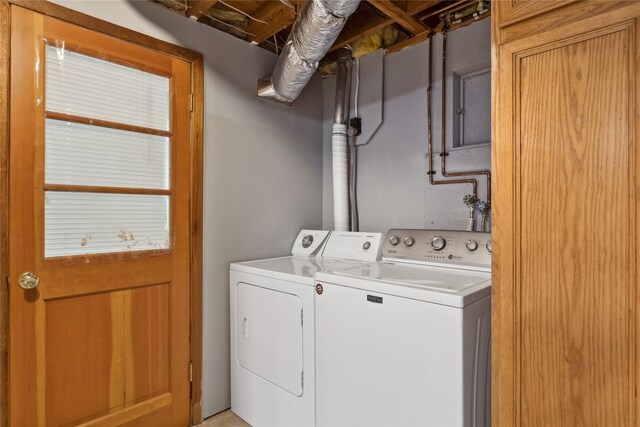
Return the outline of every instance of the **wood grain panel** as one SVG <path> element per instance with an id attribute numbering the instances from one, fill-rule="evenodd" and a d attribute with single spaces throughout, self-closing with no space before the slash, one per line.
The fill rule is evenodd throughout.
<path id="1" fill-rule="evenodd" d="M 131 291 L 130 315 L 131 319 L 131 345 L 133 394 L 125 398 L 125 403 L 130 404 L 165 393 L 169 391 L 171 366 L 170 365 L 170 304 L 169 300 L 170 284 L 135 289 Z"/>
<path id="2" fill-rule="evenodd" d="M 11 41 L 11 76 L 10 93 L 22 93 L 21 97 L 10 96 L 10 131 L 12 136 L 9 164 L 9 169 L 14 170 L 24 164 L 33 164 L 35 146 L 31 143 L 16 143 L 35 140 L 35 127 L 19 118 L 33 116 L 35 105 L 34 79 L 18 79 L 14 76 L 32 76 L 37 53 L 36 44 L 32 42 L 27 49 L 21 44 L 21 40 L 33 40 L 36 34 L 42 34 L 43 20 L 41 16 L 34 16 L 19 8 L 11 7 L 12 32 Z M 36 354 L 33 348 L 36 340 L 35 322 L 36 304 L 40 292 L 37 288 L 26 293 L 13 285 L 9 290 L 11 303 L 10 310 L 10 327 L 19 324 L 24 329 L 21 334 L 9 333 L 9 349 L 12 354 L 21 354 L 21 357 L 9 362 L 9 424 L 17 426 L 38 426 L 37 405 L 38 386 L 32 377 L 36 369 Z M 25 245 L 24 241 L 35 241 L 33 196 L 34 192 L 33 174 L 23 174 L 19 177 L 11 177 L 9 182 L 10 194 L 23 194 L 27 197 L 12 199 L 9 205 L 9 236 L 20 235 L 21 239 L 10 238 L 9 244 L 10 260 L 10 274 L 14 283 L 23 271 L 36 271 L 36 261 L 33 256 L 33 246 Z M 20 411 L 10 411 L 18 405 L 24 409 Z M 20 266 L 20 273 L 15 271 L 15 264 Z M 42 417 L 39 423 L 44 424 Z"/>
<path id="3" fill-rule="evenodd" d="M 7 2 L 1 1 L 0 6 L 0 284 L 0 333 L 0 427 L 7 427 L 8 391 L 8 380 L 7 349 L 9 318 L 9 292 L 7 284 L 8 278 L 8 192 L 8 181 L 9 97 L 10 45 L 10 9 Z"/>
<path id="4" fill-rule="evenodd" d="M 521 271 L 520 293 L 521 327 L 522 424 L 534 426 L 556 423 L 563 425 L 628 425 L 629 331 L 627 316 L 630 305 L 628 297 L 629 275 L 629 200 L 633 189 L 628 187 L 629 167 L 629 132 L 628 110 L 629 77 L 628 34 L 622 31 L 543 52 L 523 59 L 520 63 L 521 111 L 520 129 Z"/>
<path id="5" fill-rule="evenodd" d="M 503 27 L 514 24 L 526 19 L 532 18 L 545 13 L 581 0 L 504 0 L 495 2 L 496 7 L 500 9 L 501 21 L 499 25 Z"/>
<path id="6" fill-rule="evenodd" d="M 170 76 L 171 57 L 130 43 L 124 43 L 117 39 L 94 32 L 89 31 L 79 26 L 71 25 L 60 20 L 47 17 L 44 22 L 46 34 L 45 40 L 48 44 L 106 60 L 143 71 L 166 76 Z"/>
<path id="7" fill-rule="evenodd" d="M 77 423 L 103 417 L 113 422 L 114 413 L 158 396 L 168 395 L 170 400 L 170 354 L 169 301 L 170 283 L 138 289 L 68 298 L 51 301 L 46 304 L 47 342 L 54 344 L 47 346 L 46 362 L 47 388 L 47 425 L 57 426 Z M 127 419 L 132 418 L 129 414 L 123 416 Z M 63 389 L 65 393 L 55 393 Z"/>
<path id="8" fill-rule="evenodd" d="M 67 265 L 63 264 L 53 265 L 41 274 L 42 281 L 49 283 L 48 287 L 42 290 L 42 296 L 46 299 L 54 299 L 74 295 L 78 295 L 152 285 L 171 281 L 171 255 L 153 257 L 143 257 L 136 259 L 121 261 Z"/>
<path id="9" fill-rule="evenodd" d="M 19 0 L 8 0 L 9 4 L 20 6 L 26 9 L 64 21 L 73 23 L 83 28 L 98 32 L 122 40 L 160 52 L 188 60 L 194 60 L 203 58 L 201 54 L 188 49 L 132 30 L 82 13 L 47 1 Z"/>
<path id="10" fill-rule="evenodd" d="M 538 15 L 533 19 L 528 19 L 517 23 L 517 25 L 508 25 L 503 28 L 496 29 L 500 42 L 510 42 L 525 37 L 529 37 L 535 34 L 539 34 L 545 39 L 550 32 L 564 26 L 569 30 L 577 24 L 583 22 L 589 18 L 595 18 L 595 29 L 611 21 L 598 19 L 604 14 L 614 10 L 624 9 L 628 6 L 633 7 L 633 5 L 640 6 L 637 2 L 611 1 L 576 1 L 566 6 L 553 9 L 543 14 Z M 503 20 L 499 13 L 503 11 L 500 6 L 504 6 L 503 2 L 494 2 L 492 8 L 492 15 L 497 18 L 498 27 L 502 25 Z"/>
<path id="11" fill-rule="evenodd" d="M 190 357 L 188 349 L 190 345 L 189 338 L 190 325 L 189 310 L 190 302 L 189 285 L 191 278 L 191 260 L 189 256 L 173 256 L 172 261 L 172 273 L 170 297 L 172 309 L 170 313 L 171 319 L 170 327 L 171 337 L 171 366 L 170 370 L 173 402 L 172 425 L 188 424 L 190 415 L 190 390 L 189 371 Z M 191 153 L 189 149 L 175 149 L 173 184 L 174 188 L 180 188 L 184 190 L 175 194 L 175 208 L 173 212 L 174 224 L 174 249 L 176 253 L 190 254 L 191 244 L 190 224 L 191 216 L 191 198 L 189 190 L 191 186 Z M 190 129 L 189 120 L 179 120 L 179 111 L 189 111 L 189 98 L 183 95 L 191 92 L 191 63 L 174 58 L 172 62 L 172 72 L 176 83 L 172 88 L 171 97 L 175 104 L 176 123 L 175 130 L 177 135 L 189 135 Z M 184 139 L 172 138 L 172 146 L 190 147 L 190 141 L 186 136 Z"/>
<path id="12" fill-rule="evenodd" d="M 192 92 L 194 96 L 194 103 L 192 115 L 191 131 L 191 204 L 190 208 L 191 226 L 191 285 L 190 306 L 191 310 L 190 329 L 191 360 L 192 366 L 191 401 L 192 405 L 191 414 L 191 422 L 193 426 L 202 422 L 202 407 L 201 403 L 202 387 L 201 383 L 202 375 L 202 314 L 203 306 L 202 302 L 203 252 L 202 230 L 203 222 L 203 126 L 204 114 L 203 75 L 203 61 L 200 59 L 193 62 L 191 67 L 192 79 Z"/>
<path id="13" fill-rule="evenodd" d="M 47 327 L 46 336 L 47 342 L 52 344 L 47 347 L 46 363 L 47 381 L 47 425 L 57 426 L 79 421 L 91 416 L 108 412 L 110 408 L 110 379 L 112 372 L 112 344 L 110 338 L 112 334 L 111 297 L 107 293 L 59 300 L 47 303 L 46 312 Z M 64 394 L 55 392 L 59 390 L 65 390 Z"/>

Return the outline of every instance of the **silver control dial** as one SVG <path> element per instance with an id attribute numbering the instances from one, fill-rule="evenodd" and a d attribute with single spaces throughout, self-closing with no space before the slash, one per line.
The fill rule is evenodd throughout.
<path id="1" fill-rule="evenodd" d="M 414 238 L 410 236 L 404 239 L 404 243 L 407 247 L 411 247 L 415 242 Z"/>
<path id="2" fill-rule="evenodd" d="M 364 243 L 362 247 L 364 249 L 362 250 L 367 250 L 371 247 L 371 243 L 368 241 Z"/>
<path id="3" fill-rule="evenodd" d="M 470 239 L 466 241 L 465 245 L 467 250 L 468 250 L 472 252 L 474 251 L 478 248 L 478 244 L 476 240 Z"/>
<path id="4" fill-rule="evenodd" d="M 492 242 L 490 241 L 486 244 L 486 248 L 489 253 L 492 253 Z"/>
<path id="5" fill-rule="evenodd" d="M 399 237 L 397 236 L 392 236 L 389 240 L 390 244 L 394 246 L 396 246 L 400 241 Z"/>
<path id="6" fill-rule="evenodd" d="M 445 248 L 446 244 L 446 240 L 442 237 L 441 236 L 437 236 L 432 239 L 432 240 L 431 244 L 434 250 L 439 251 Z"/>
<path id="7" fill-rule="evenodd" d="M 311 235 L 305 235 L 302 240 L 302 247 L 304 248 L 308 248 L 313 242 L 313 236 Z"/>

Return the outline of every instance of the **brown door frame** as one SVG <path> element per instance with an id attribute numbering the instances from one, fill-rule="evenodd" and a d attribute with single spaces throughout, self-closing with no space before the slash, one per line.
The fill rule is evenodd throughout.
<path id="1" fill-rule="evenodd" d="M 146 35 L 66 8 L 46 1 L 13 0 L 0 0 L 0 427 L 6 427 L 8 420 L 8 347 L 9 317 L 8 236 L 8 206 L 9 172 L 8 167 L 9 139 L 10 30 L 10 6 L 15 5 L 97 32 L 184 60 L 191 63 L 191 76 L 193 107 L 190 129 L 191 172 L 190 205 L 190 358 L 192 365 L 191 404 L 191 422 L 194 426 L 202 421 L 201 399 L 202 357 L 202 217 L 203 185 L 202 181 L 203 161 L 203 58 L 201 54 Z"/>

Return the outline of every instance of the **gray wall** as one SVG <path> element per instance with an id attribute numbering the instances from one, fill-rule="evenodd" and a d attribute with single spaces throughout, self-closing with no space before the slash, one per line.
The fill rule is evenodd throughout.
<path id="1" fill-rule="evenodd" d="M 363 57 L 361 63 L 360 115 L 365 129 L 376 124 L 382 107 L 384 123 L 369 144 L 358 150 L 358 197 L 360 217 L 360 229 L 364 231 L 384 231 L 393 227 L 416 228 L 465 229 L 468 211 L 462 202 L 463 196 L 471 192 L 471 185 L 430 186 L 427 182 L 427 145 L 426 90 L 428 71 L 428 41 L 383 58 L 379 52 Z M 448 37 L 447 86 L 448 93 L 447 112 L 447 149 L 452 149 L 452 104 L 453 72 L 462 73 L 490 67 L 490 19 L 486 19 L 450 33 Z M 335 77 L 323 80 L 324 114 L 323 160 L 323 226 L 328 229 L 332 228 L 331 128 L 335 87 Z M 433 59 L 433 117 L 434 167 L 440 171 L 441 106 L 440 97 L 442 84 L 441 69 L 442 37 L 437 35 L 434 39 Z M 490 169 L 490 146 L 454 149 L 447 159 L 447 171 L 460 171 L 481 168 Z M 377 94 L 384 59 L 384 105 Z M 479 198 L 486 201 L 486 185 L 484 179 L 479 179 Z"/>
<path id="2" fill-rule="evenodd" d="M 277 57 L 262 49 L 145 1 L 101 0 L 86 1 L 58 0 L 59 4 L 99 18 L 202 53 L 205 61 L 204 238 L 204 298 L 203 413 L 207 416 L 229 407 L 229 314 L 228 269 L 230 262 L 281 255 L 289 252 L 293 240 L 301 228 L 321 228 L 322 204 L 322 90 L 320 78 L 315 77 L 292 108 L 255 98 L 256 78 L 270 75 Z"/>

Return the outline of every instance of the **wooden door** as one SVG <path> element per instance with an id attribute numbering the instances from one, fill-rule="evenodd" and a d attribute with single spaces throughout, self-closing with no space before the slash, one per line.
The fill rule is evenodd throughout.
<path id="1" fill-rule="evenodd" d="M 553 10 L 581 0 L 504 0 L 495 2 L 495 8 L 500 9 L 499 13 L 500 19 L 500 26 L 504 26 L 516 23 L 527 19 L 532 18 Z"/>
<path id="2" fill-rule="evenodd" d="M 492 338 L 493 342 L 493 426 L 637 426 L 638 278 L 639 205 L 638 92 L 638 19 L 640 8 L 637 4 L 557 28 L 545 29 L 541 23 L 530 23 L 540 33 L 498 46 L 495 73 L 493 171 L 495 175 Z"/>
<path id="3" fill-rule="evenodd" d="M 12 5 L 10 113 L 10 247 L 9 414 L 10 426 L 128 425 L 155 426 L 185 426 L 189 424 L 189 196 L 190 63 L 17 7 Z M 40 276 L 37 287 L 25 290 L 19 286 L 20 276 L 28 271 Z"/>

